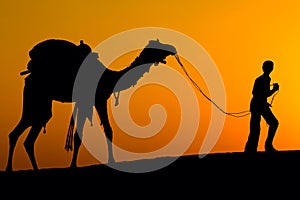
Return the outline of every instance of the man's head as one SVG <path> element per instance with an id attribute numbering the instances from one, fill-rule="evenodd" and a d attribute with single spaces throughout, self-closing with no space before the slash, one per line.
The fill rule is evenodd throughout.
<path id="1" fill-rule="evenodd" d="M 269 74 L 273 71 L 274 65 L 273 61 L 269 60 L 268 60 L 264 61 L 264 62 L 262 66 L 263 72 L 267 74 Z"/>

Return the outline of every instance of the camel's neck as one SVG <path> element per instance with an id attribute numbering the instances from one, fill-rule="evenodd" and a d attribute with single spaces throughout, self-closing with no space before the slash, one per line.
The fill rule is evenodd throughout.
<path id="1" fill-rule="evenodd" d="M 138 57 L 126 68 L 120 71 L 116 72 L 115 74 L 114 85 L 113 93 L 115 94 L 116 100 L 118 99 L 118 95 L 120 91 L 125 90 L 137 84 L 138 80 L 143 77 L 144 74 L 150 70 L 150 67 L 156 63 L 166 63 L 165 58 L 170 55 L 174 55 L 176 54 L 176 50 L 173 46 L 165 44 L 160 43 L 157 39 L 156 41 L 151 40 L 146 47 L 142 51 Z"/>
<path id="2" fill-rule="evenodd" d="M 130 66 L 118 72 L 119 81 L 116 85 L 114 91 L 114 92 L 118 92 L 124 90 L 125 90 L 135 85 L 136 85 L 138 80 L 143 77 L 143 75 L 147 72 L 149 72 L 150 68 L 153 64 L 154 63 L 147 63 L 143 62 L 144 60 L 143 58 L 137 57 L 130 65 Z"/>

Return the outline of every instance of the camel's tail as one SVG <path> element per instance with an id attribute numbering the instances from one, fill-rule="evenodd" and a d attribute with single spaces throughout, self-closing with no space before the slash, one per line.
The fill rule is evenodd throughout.
<path id="1" fill-rule="evenodd" d="M 77 111 L 78 107 L 77 109 L 77 105 L 75 102 L 75 105 L 73 109 L 73 112 L 71 117 L 69 126 L 68 131 L 67 137 L 66 140 L 65 148 L 68 152 L 69 150 L 72 151 L 73 149 L 73 142 L 74 132 L 75 122 L 74 118 L 76 115 Z"/>

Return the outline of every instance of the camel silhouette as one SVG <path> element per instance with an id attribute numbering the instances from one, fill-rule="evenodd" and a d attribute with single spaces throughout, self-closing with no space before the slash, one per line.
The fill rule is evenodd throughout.
<path id="1" fill-rule="evenodd" d="M 66 40 L 54 39 L 50 39 L 39 43 L 33 47 L 29 53 L 31 59 L 27 65 L 27 70 L 20 73 L 22 75 L 28 74 L 26 78 L 23 93 L 23 106 L 21 118 L 16 126 L 9 134 L 9 151 L 6 171 L 12 171 L 14 149 L 20 136 L 29 127 L 31 127 L 29 132 L 24 142 L 24 146 L 34 171 L 39 169 L 35 157 L 35 150 L 34 145 L 37 138 L 42 129 L 45 131 L 46 124 L 52 116 L 52 101 L 67 102 L 75 102 L 66 139 L 65 149 L 73 151 L 72 160 L 70 165 L 71 169 L 77 167 L 77 160 L 78 152 L 82 142 L 83 127 L 87 118 L 91 121 L 93 106 L 95 108 L 99 117 L 107 139 L 108 149 L 108 163 L 115 162 L 112 148 L 113 132 L 109 120 L 107 106 L 107 101 L 113 93 L 117 99 L 120 91 L 125 90 L 135 85 L 145 72 L 149 72 L 151 66 L 156 66 L 160 63 L 166 63 L 166 57 L 170 55 L 177 55 L 176 49 L 171 45 L 162 43 L 158 40 L 150 40 L 146 46 L 128 67 L 118 71 L 109 69 L 102 64 L 99 60 L 98 53 L 92 52 L 91 48 L 80 40 L 80 46 Z M 77 112 L 77 119 L 76 124 L 74 117 Z M 77 77 L 80 71 L 81 78 Z"/>

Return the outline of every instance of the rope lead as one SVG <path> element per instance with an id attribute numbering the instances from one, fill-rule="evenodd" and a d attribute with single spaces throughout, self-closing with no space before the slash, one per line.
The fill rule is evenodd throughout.
<path id="1" fill-rule="evenodd" d="M 179 58 L 178 54 L 175 54 L 175 57 L 177 61 L 185 73 L 186 75 L 192 83 L 196 88 L 196 89 L 200 91 L 203 96 L 208 100 L 217 108 L 223 113 L 230 116 L 239 118 L 240 117 L 244 117 L 250 114 L 250 111 L 248 110 L 243 111 L 239 112 L 227 112 L 224 110 L 204 93 L 198 84 L 191 78 L 183 64 L 181 62 Z M 275 93 L 272 98 L 270 105 L 272 105 L 274 98 L 275 97 L 277 93 Z"/>

